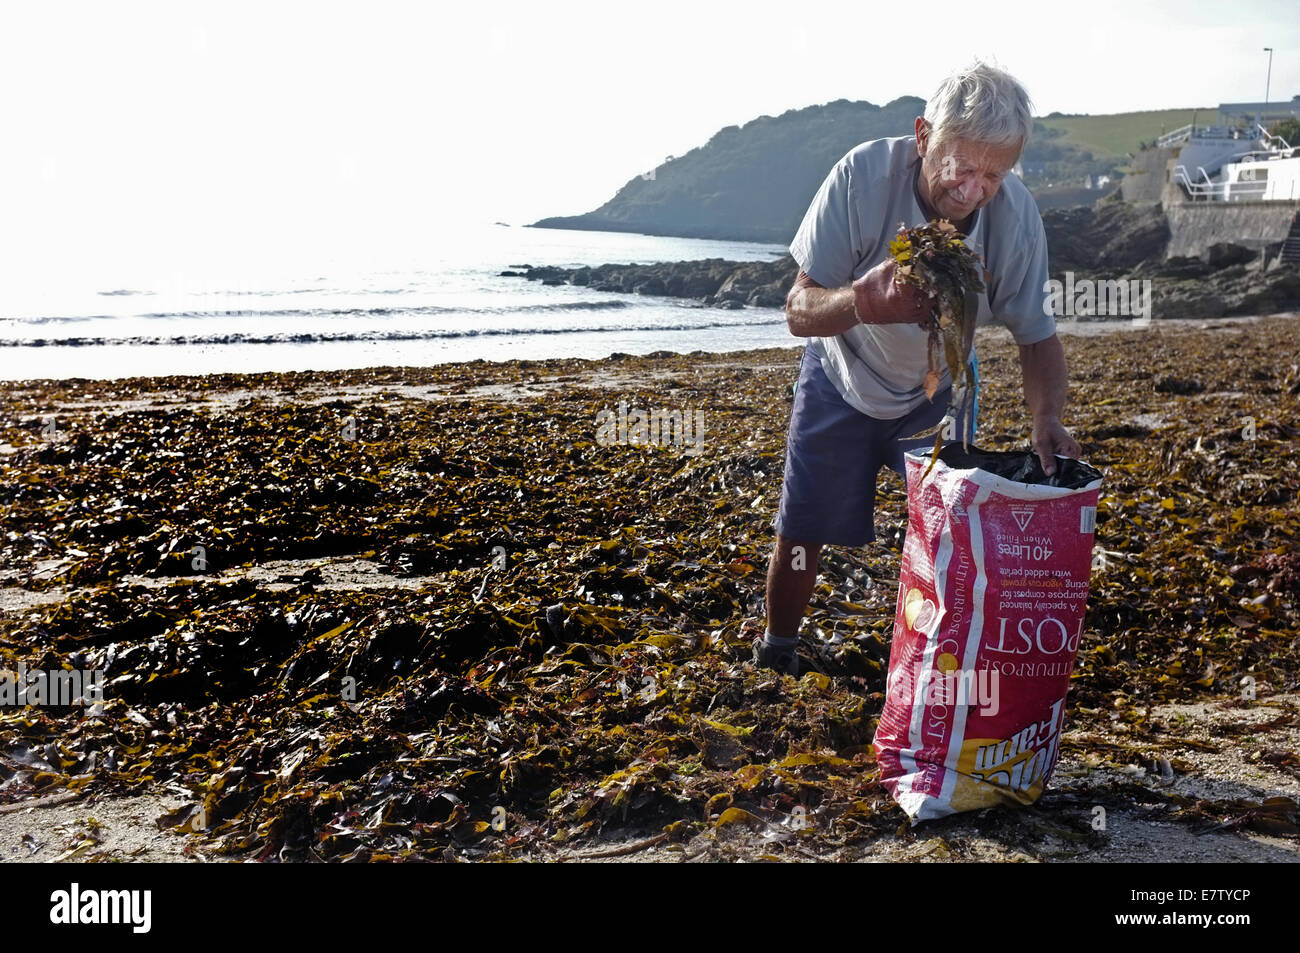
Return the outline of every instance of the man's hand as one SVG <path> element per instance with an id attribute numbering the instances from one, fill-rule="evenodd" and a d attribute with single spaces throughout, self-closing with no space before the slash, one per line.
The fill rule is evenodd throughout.
<path id="1" fill-rule="evenodd" d="M 1034 419 L 1032 439 L 1033 450 L 1038 454 L 1045 473 L 1051 477 L 1056 471 L 1055 454 L 1077 459 L 1082 455 L 1082 448 L 1071 436 L 1057 417 L 1047 416 Z"/>
<path id="2" fill-rule="evenodd" d="M 907 323 L 923 324 L 930 316 L 932 307 L 930 298 L 914 284 L 895 281 L 895 270 L 896 264 L 892 258 L 887 258 L 852 283 L 856 316 L 861 322 L 870 324 Z"/>

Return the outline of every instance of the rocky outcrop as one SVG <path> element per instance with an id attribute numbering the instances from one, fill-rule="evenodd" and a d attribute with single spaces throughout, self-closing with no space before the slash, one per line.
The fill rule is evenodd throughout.
<path id="1" fill-rule="evenodd" d="M 1128 278 L 1151 278 L 1152 316 L 1156 318 L 1213 318 L 1223 316 L 1268 314 L 1300 310 L 1300 270 L 1278 264 L 1276 258 L 1266 264 L 1262 254 L 1236 245 L 1229 246 L 1217 245 L 1200 258 L 1172 258 L 1164 262 L 1150 263 L 1134 270 Z"/>
<path id="2" fill-rule="evenodd" d="M 1130 269 L 1085 268 L 1072 273 L 1072 287 L 1079 288 L 1087 281 L 1100 284 L 1119 282 L 1149 282 L 1150 315 L 1154 318 L 1210 319 L 1226 316 L 1268 314 L 1300 310 L 1300 271 L 1279 261 L 1275 249 L 1256 250 L 1233 244 L 1212 245 L 1201 257 L 1178 256 L 1145 261 Z M 1068 289 L 1071 285 L 1058 273 L 1055 277 Z"/>
<path id="3" fill-rule="evenodd" d="M 588 287 L 596 291 L 696 299 L 705 306 L 783 308 L 787 294 L 800 269 L 790 255 L 769 262 L 739 262 L 716 258 L 712 259 L 646 264 L 609 264 L 571 269 L 555 266 L 519 266 L 523 270 L 502 271 L 501 276 L 518 276 L 548 284 L 570 284 Z"/>
<path id="4" fill-rule="evenodd" d="M 1171 247 L 1169 222 L 1161 205 L 1102 201 L 1093 206 L 1046 211 L 1042 216 L 1049 244 L 1049 268 L 1052 277 L 1063 282 L 1068 271 L 1074 280 L 1113 281 L 1151 280 L 1151 315 L 1155 318 L 1210 318 L 1300 310 L 1300 272 L 1279 262 L 1280 242 L 1258 248 L 1231 242 L 1212 242 L 1200 256 L 1166 256 Z"/>
<path id="5" fill-rule="evenodd" d="M 1054 277 L 1068 271 L 1079 272 L 1105 270 L 1112 272 L 1126 271 L 1146 261 L 1156 261 L 1164 258 L 1170 235 L 1168 224 L 1160 205 L 1133 205 L 1112 201 L 1106 201 L 1090 206 L 1048 210 L 1042 214 L 1049 250 L 1049 269 Z"/>

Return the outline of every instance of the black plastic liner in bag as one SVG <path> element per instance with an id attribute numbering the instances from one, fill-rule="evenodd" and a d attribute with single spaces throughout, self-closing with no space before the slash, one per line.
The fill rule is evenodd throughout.
<path id="1" fill-rule="evenodd" d="M 1073 489 L 1080 489 L 1103 477 L 1100 472 L 1091 466 L 1078 460 L 1057 456 L 1057 472 L 1049 477 L 1043 469 L 1037 454 L 1031 450 L 1011 451 L 995 451 L 983 450 L 972 445 L 964 451 L 960 442 L 951 442 L 939 451 L 939 459 L 952 469 L 980 469 L 1006 479 L 1021 483 Z"/>

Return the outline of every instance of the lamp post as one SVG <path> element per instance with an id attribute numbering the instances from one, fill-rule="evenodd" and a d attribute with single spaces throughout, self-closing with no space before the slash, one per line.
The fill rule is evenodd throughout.
<path id="1" fill-rule="evenodd" d="M 1262 119 L 1264 118 L 1262 114 L 1267 108 L 1271 81 L 1271 63 L 1273 52 L 1273 48 L 1266 47 L 1262 49 L 1269 54 L 1268 66 L 1266 76 L 1266 92 L 1264 104 L 1264 110 L 1261 110 L 1261 114 L 1257 118 L 1257 127 L 1263 132 Z"/>

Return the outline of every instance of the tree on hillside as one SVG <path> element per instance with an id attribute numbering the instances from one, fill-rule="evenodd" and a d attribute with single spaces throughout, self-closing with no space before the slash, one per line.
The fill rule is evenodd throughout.
<path id="1" fill-rule="evenodd" d="M 1300 145 L 1300 120 L 1292 117 L 1275 123 L 1269 130 L 1270 135 L 1277 136 L 1283 139 L 1292 146 Z"/>

